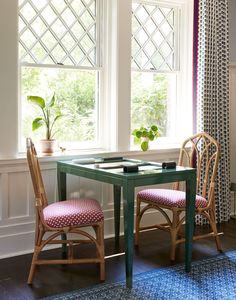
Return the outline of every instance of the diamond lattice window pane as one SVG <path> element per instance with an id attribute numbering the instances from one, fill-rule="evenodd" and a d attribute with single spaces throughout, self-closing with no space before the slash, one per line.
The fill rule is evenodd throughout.
<path id="1" fill-rule="evenodd" d="M 90 61 L 94 61 L 96 58 L 96 52 L 94 47 L 91 51 L 89 56 L 90 60 Z"/>
<path id="2" fill-rule="evenodd" d="M 76 18 L 69 8 L 67 8 L 61 15 L 61 16 L 66 24 L 70 27 L 76 20 Z"/>
<path id="3" fill-rule="evenodd" d="M 164 57 L 165 55 L 167 59 L 167 57 L 168 57 L 172 50 L 170 46 L 169 47 L 168 43 L 164 43 L 160 49 L 160 51 Z"/>
<path id="4" fill-rule="evenodd" d="M 156 8 L 156 6 L 154 5 L 150 5 L 146 4 L 145 7 L 149 14 L 153 14 L 155 12 Z"/>
<path id="5" fill-rule="evenodd" d="M 26 61 L 30 63 L 35 63 L 35 62 L 30 55 L 27 55 L 24 57 L 25 61 Z"/>
<path id="6" fill-rule="evenodd" d="M 145 43 L 148 39 L 148 36 L 146 32 L 144 31 L 146 30 L 141 29 L 136 35 L 137 40 L 141 45 Z"/>
<path id="7" fill-rule="evenodd" d="M 155 53 L 156 49 L 156 48 L 152 42 L 150 40 L 145 47 L 145 51 L 150 57 Z"/>
<path id="8" fill-rule="evenodd" d="M 172 9 L 171 8 L 163 7 L 162 6 L 162 10 L 165 15 L 168 15 L 171 11 Z"/>
<path id="9" fill-rule="evenodd" d="M 91 0 L 85 0 L 83 1 L 87 4 L 85 5 L 89 5 L 91 2 Z"/>
<path id="10" fill-rule="evenodd" d="M 57 12 L 59 15 L 66 7 L 66 2 L 63 0 L 52 0 L 51 3 L 54 8 Z"/>
<path id="11" fill-rule="evenodd" d="M 45 24 L 40 17 L 37 17 L 33 23 L 32 23 L 31 27 L 34 31 L 34 33 L 38 36 L 44 35 L 43 34 L 47 29 L 46 25 Z"/>
<path id="12" fill-rule="evenodd" d="M 48 1 L 49 0 L 33 0 L 32 2 L 35 7 L 39 10 L 40 10 L 47 5 Z"/>
<path id="13" fill-rule="evenodd" d="M 21 57 L 25 57 L 27 53 L 24 47 L 20 44 L 19 45 L 19 53 Z"/>
<path id="14" fill-rule="evenodd" d="M 139 66 L 141 67 L 139 68 L 144 68 L 145 65 L 148 61 L 148 57 L 144 54 L 146 53 L 143 52 L 139 53 L 136 57 L 136 61 Z"/>
<path id="15" fill-rule="evenodd" d="M 73 53 L 71 53 L 73 57 L 74 57 L 77 62 L 81 62 L 82 58 L 83 60 L 84 54 L 81 49 L 81 48 L 77 46 L 72 52 Z"/>
<path id="16" fill-rule="evenodd" d="M 167 19 L 169 24 L 173 27 L 174 25 L 174 12 L 172 11 L 169 15 Z"/>
<path id="17" fill-rule="evenodd" d="M 133 18 L 132 25 L 132 31 L 134 35 L 138 30 L 140 28 L 140 24 L 136 18 Z"/>
<path id="18" fill-rule="evenodd" d="M 70 66 L 74 65 L 74 64 L 73 60 L 72 62 L 70 58 L 66 58 L 64 62 L 65 65 Z"/>
<path id="19" fill-rule="evenodd" d="M 174 43 L 174 34 L 172 34 L 174 33 L 170 34 L 166 40 L 170 45 L 173 45 Z"/>
<path id="20" fill-rule="evenodd" d="M 60 63 L 77 66 L 87 66 L 91 67 L 98 66 L 97 55 L 97 48 L 99 44 L 97 31 L 99 27 L 97 24 L 99 18 L 97 18 L 97 2 L 100 0 L 72 0 L 68 1 L 60 0 L 24 0 L 19 7 L 19 26 L 20 30 L 19 37 L 19 42 L 21 46 L 19 52 L 20 60 L 28 63 L 33 61 L 38 64 L 55 64 Z M 31 58 L 28 62 L 26 58 Z"/>
<path id="21" fill-rule="evenodd" d="M 80 23 L 78 22 L 76 22 L 71 29 L 71 31 L 74 35 L 76 37 L 80 37 L 84 34 L 84 30 Z"/>
<path id="22" fill-rule="evenodd" d="M 160 31 L 158 31 L 153 35 L 152 39 L 157 46 L 157 47 L 161 47 L 160 46 L 163 42 L 164 41 L 164 37 Z"/>
<path id="23" fill-rule="evenodd" d="M 159 4 L 132 3 L 132 10 L 133 15 L 132 22 L 132 67 L 134 65 L 140 69 L 147 70 L 152 69 L 160 71 L 167 70 L 174 70 L 174 62 L 176 58 L 175 31 L 174 23 L 175 17 L 175 12 L 174 8 L 164 6 Z"/>
<path id="24" fill-rule="evenodd" d="M 146 29 L 149 35 L 150 35 L 156 30 L 156 26 L 154 22 L 150 19 L 146 22 L 145 27 Z"/>
<path id="25" fill-rule="evenodd" d="M 158 70 L 159 68 L 160 70 L 161 65 L 165 62 L 163 58 L 160 54 L 161 53 L 156 53 L 153 57 L 152 62 L 154 66 L 154 68 Z"/>
<path id="26" fill-rule="evenodd" d="M 153 15 L 153 17 L 156 21 L 156 22 L 158 25 L 162 23 L 165 18 L 162 12 L 158 9 L 158 11 L 157 9 Z"/>
<path id="27" fill-rule="evenodd" d="M 87 58 L 86 57 L 83 61 L 83 65 L 87 67 L 91 66 L 91 63 L 89 59 Z"/>
<path id="28" fill-rule="evenodd" d="M 46 64 L 50 64 L 48 65 L 53 64 L 55 63 L 53 59 L 49 56 L 48 56 L 44 59 L 43 63 Z"/>
<path id="29" fill-rule="evenodd" d="M 67 50 L 68 48 L 69 52 L 75 45 L 75 41 L 71 35 L 69 34 L 68 34 L 64 36 L 62 40 L 63 46 L 64 44 Z"/>
<path id="30" fill-rule="evenodd" d="M 94 24 L 89 31 L 90 36 L 93 40 L 94 42 L 96 38 L 96 28 Z"/>
<path id="31" fill-rule="evenodd" d="M 57 45 L 53 50 L 52 52 L 51 52 L 53 56 L 57 62 L 58 63 L 62 63 L 62 59 L 66 56 L 66 54 L 62 47 L 59 45 Z"/>
<path id="32" fill-rule="evenodd" d="M 173 53 L 171 53 L 166 61 L 167 65 L 168 63 L 169 68 L 174 68 L 173 62 L 174 60 L 173 59 L 173 55 L 174 57 Z"/>
<path id="33" fill-rule="evenodd" d="M 67 30 L 61 21 L 62 20 L 57 19 L 51 27 L 52 30 L 59 39 L 62 38 Z"/>
<path id="34" fill-rule="evenodd" d="M 133 39 L 132 42 L 132 51 L 134 56 L 136 56 L 138 51 L 141 49 L 139 45 L 136 40 Z"/>
<path id="35" fill-rule="evenodd" d="M 57 17 L 56 13 L 54 12 L 50 6 L 47 6 L 42 12 L 41 14 L 46 22 L 47 22 L 48 25 L 51 25 L 52 23 Z"/>
<path id="36" fill-rule="evenodd" d="M 47 31 L 45 35 L 41 38 L 41 42 L 42 41 L 44 46 L 47 46 L 45 47 L 49 50 L 47 51 L 51 51 L 57 44 L 58 43 L 56 39 L 51 32 Z"/>
<path id="37" fill-rule="evenodd" d="M 21 9 L 21 12 L 25 19 L 29 22 L 33 19 L 36 14 L 36 12 L 35 11 L 30 3 L 26 3 Z"/>
<path id="38" fill-rule="evenodd" d="M 73 1 L 71 4 L 71 6 L 74 10 L 75 11 L 80 14 L 84 12 L 86 9 L 86 7 L 82 1 Z"/>
<path id="39" fill-rule="evenodd" d="M 86 35 L 81 41 L 81 43 L 80 43 L 84 50 L 85 48 L 86 52 L 92 48 L 93 46 L 93 44 L 90 38 Z"/>
<path id="40" fill-rule="evenodd" d="M 172 28 L 167 21 L 163 23 L 161 27 L 161 31 L 162 30 L 164 35 L 167 36 L 168 36 L 168 35 L 172 30 Z"/>
<path id="41" fill-rule="evenodd" d="M 26 30 L 21 36 L 21 40 L 23 43 L 27 48 L 31 48 L 36 41 L 36 39 L 32 32 L 30 30 Z"/>
<path id="42" fill-rule="evenodd" d="M 96 14 L 96 8 L 95 3 L 93 0 L 90 4 L 89 8 L 93 15 L 95 16 Z"/>
<path id="43" fill-rule="evenodd" d="M 47 54 L 46 52 L 39 42 L 37 42 L 35 46 L 32 48 L 31 52 L 35 58 L 36 56 L 39 61 L 43 61 Z"/>
<path id="44" fill-rule="evenodd" d="M 81 20 L 83 24 L 84 25 L 88 28 L 90 26 L 94 23 L 94 19 L 88 11 L 84 11 L 86 12 L 82 15 Z"/>
<path id="45" fill-rule="evenodd" d="M 135 14 L 137 18 L 143 21 L 144 21 L 149 18 L 149 14 L 148 13 L 144 7 L 146 6 L 143 5 L 139 5 L 139 6 L 136 11 L 136 14 Z"/>

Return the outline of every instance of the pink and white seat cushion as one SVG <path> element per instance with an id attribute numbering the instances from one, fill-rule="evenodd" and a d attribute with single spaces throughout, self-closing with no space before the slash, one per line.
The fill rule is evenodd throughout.
<path id="1" fill-rule="evenodd" d="M 146 189 L 141 191 L 139 191 L 137 196 L 141 199 L 145 201 L 145 200 L 159 204 L 171 207 L 178 207 L 182 208 L 186 207 L 185 192 L 176 190 L 164 189 Z M 207 206 L 207 201 L 204 197 L 197 195 L 196 196 L 195 208 L 199 208 L 199 207 L 203 208 Z"/>
<path id="2" fill-rule="evenodd" d="M 94 199 L 82 198 L 77 200 L 76 199 L 57 202 L 49 205 L 43 209 L 43 213 L 45 221 L 48 226 L 55 228 L 59 228 L 71 226 L 82 225 L 87 225 L 98 222 L 104 219 L 104 216 L 100 205 L 98 201 Z"/>

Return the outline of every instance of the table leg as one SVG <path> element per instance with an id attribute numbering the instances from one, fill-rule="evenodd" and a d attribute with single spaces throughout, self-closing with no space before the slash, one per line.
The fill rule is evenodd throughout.
<path id="1" fill-rule="evenodd" d="M 58 168 L 57 173 L 58 190 L 58 195 L 59 201 L 62 201 L 66 199 L 66 193 L 67 195 L 66 188 L 66 173 L 62 172 L 61 173 L 59 169 Z"/>
<path id="2" fill-rule="evenodd" d="M 185 248 L 185 267 L 187 273 L 191 270 L 192 248 L 193 233 L 194 227 L 195 205 L 196 193 L 196 174 L 193 175 L 193 176 L 186 181 L 186 218 L 185 231 L 186 235 Z"/>
<path id="3" fill-rule="evenodd" d="M 117 250 L 119 247 L 120 228 L 120 213 L 121 195 L 121 187 L 116 185 L 113 186 L 114 205 L 114 211 L 115 229 L 115 246 Z"/>
<path id="4" fill-rule="evenodd" d="M 128 288 L 132 288 L 133 266 L 133 246 L 134 238 L 133 234 L 134 222 L 134 188 L 131 184 L 130 182 L 123 186 L 123 200 L 124 222 L 125 244 L 125 249 L 126 271 L 126 285 Z"/>

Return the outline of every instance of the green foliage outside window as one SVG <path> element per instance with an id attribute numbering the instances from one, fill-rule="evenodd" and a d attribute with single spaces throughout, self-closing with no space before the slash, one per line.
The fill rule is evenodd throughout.
<path id="1" fill-rule="evenodd" d="M 136 128 L 143 126 L 146 127 L 150 127 L 154 124 L 157 124 L 159 132 L 159 136 L 166 136 L 167 112 L 168 81 L 167 76 L 163 74 L 144 73 L 132 72 L 132 104 L 131 109 L 132 113 L 131 120 L 132 127 L 132 131 Z"/>
<path id="2" fill-rule="evenodd" d="M 97 81 L 96 79 L 97 73 L 93 71 L 79 71 L 64 69 L 28 68 L 22 68 L 22 77 L 23 113 L 23 133 L 24 137 L 32 135 L 31 126 L 32 120 L 39 113 L 35 110 L 32 116 L 32 106 L 30 107 L 26 100 L 28 95 L 42 95 L 46 98 L 49 98 L 55 92 L 57 98 L 60 102 L 58 104 L 64 117 L 58 124 L 55 124 L 58 140 L 70 142 L 73 141 L 90 141 L 95 139 L 96 127 L 96 109 L 95 92 Z M 39 138 L 42 138 L 42 133 L 40 130 L 34 135 Z"/>
<path id="3" fill-rule="evenodd" d="M 59 101 L 58 105 L 63 115 L 63 119 L 55 125 L 58 141 L 76 142 L 93 141 L 96 139 L 97 122 L 97 105 L 96 101 L 97 85 L 97 71 L 81 71 L 69 69 L 38 68 L 22 67 L 22 99 L 23 133 L 24 137 L 32 136 L 31 124 L 33 119 L 38 116 L 38 110 L 32 111 L 32 106 L 27 101 L 27 95 L 38 95 L 49 99 L 55 93 Z M 145 73 L 145 74 L 132 72 L 132 79 L 131 119 L 131 133 L 135 128 L 139 128 L 142 126 L 149 127 L 157 123 L 159 136 L 165 136 L 166 132 L 167 118 L 168 77 L 164 74 Z M 41 139 L 44 134 L 40 127 L 39 131 L 34 133 L 34 137 Z M 144 76 L 149 76 L 150 80 L 144 79 Z"/>

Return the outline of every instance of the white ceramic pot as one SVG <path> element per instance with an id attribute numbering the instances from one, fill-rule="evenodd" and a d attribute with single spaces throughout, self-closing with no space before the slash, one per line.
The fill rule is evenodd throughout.
<path id="1" fill-rule="evenodd" d="M 40 149 L 42 153 L 50 154 L 56 151 L 57 145 L 57 141 L 54 139 L 49 140 L 43 139 L 41 140 L 40 141 Z"/>

